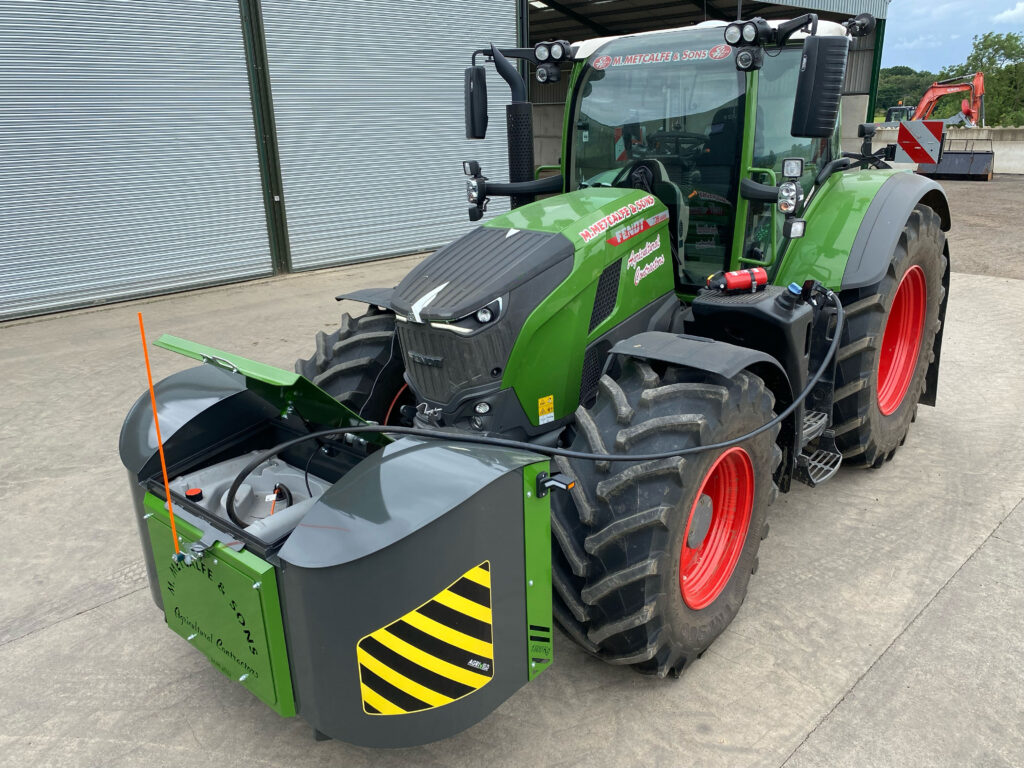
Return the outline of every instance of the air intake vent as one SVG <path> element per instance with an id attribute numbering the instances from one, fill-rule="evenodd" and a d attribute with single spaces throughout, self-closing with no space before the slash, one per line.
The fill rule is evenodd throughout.
<path id="1" fill-rule="evenodd" d="M 604 269 L 599 278 L 589 326 L 588 333 L 593 331 L 600 323 L 611 315 L 616 303 L 621 270 L 621 260 L 614 262 Z"/>
<path id="2" fill-rule="evenodd" d="M 580 404 L 585 404 L 596 391 L 598 381 L 601 375 L 604 355 L 602 350 L 607 349 L 606 345 L 596 344 L 586 351 L 581 378 L 580 393 Z"/>

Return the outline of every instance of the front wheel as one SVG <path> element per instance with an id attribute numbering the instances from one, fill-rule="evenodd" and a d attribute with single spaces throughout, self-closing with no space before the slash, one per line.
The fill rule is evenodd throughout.
<path id="1" fill-rule="evenodd" d="M 841 294 L 848 315 L 838 356 L 833 416 L 837 446 L 841 449 L 846 463 L 878 467 L 892 456 L 905 439 L 916 412 L 917 403 L 926 389 L 927 370 L 934 358 L 934 343 L 940 325 L 939 310 L 946 291 L 941 283 L 946 267 L 945 240 L 939 216 L 929 207 L 919 204 L 912 212 L 893 251 L 886 274 L 878 284 Z"/>
<path id="2" fill-rule="evenodd" d="M 771 476 L 782 455 L 774 443 L 777 427 L 727 449 L 662 460 L 615 463 L 557 459 L 558 467 L 578 480 L 571 492 L 552 495 L 554 615 L 566 632 L 586 649 L 611 663 L 631 665 L 640 672 L 661 676 L 676 675 L 703 652 L 733 619 L 744 599 L 761 540 L 767 532 L 766 509 L 778 492 Z M 619 376 L 602 376 L 594 406 L 577 410 L 573 450 L 645 454 L 723 441 L 752 431 L 772 418 L 773 397 L 758 377 L 743 371 L 732 378 L 670 368 L 661 375 L 641 360 L 625 359 Z"/>
<path id="3" fill-rule="evenodd" d="M 394 313 L 372 309 L 360 317 L 343 314 L 338 329 L 330 334 L 320 331 L 315 338 L 315 354 L 310 358 L 296 360 L 295 371 L 309 379 L 364 419 L 384 424 L 408 424 L 401 415 L 401 406 L 415 402 L 404 380 L 404 363 L 396 333 Z"/>

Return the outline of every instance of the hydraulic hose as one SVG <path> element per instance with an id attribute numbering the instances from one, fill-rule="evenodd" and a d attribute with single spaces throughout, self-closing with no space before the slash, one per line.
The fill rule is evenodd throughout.
<path id="1" fill-rule="evenodd" d="M 745 434 L 721 442 L 655 453 L 639 454 L 598 453 L 584 452 L 489 436 L 410 427 L 375 425 L 329 429 L 310 433 L 284 442 L 257 455 L 238 473 L 228 491 L 226 505 L 227 515 L 234 524 L 244 528 L 234 511 L 235 495 L 247 476 L 258 466 L 286 449 L 310 440 L 343 434 L 382 433 L 446 439 L 452 441 L 518 449 L 548 456 L 591 461 L 624 462 L 652 461 L 728 448 L 743 442 L 774 427 L 792 414 L 807 397 L 824 374 L 838 349 L 845 320 L 845 310 L 833 291 L 822 288 L 826 301 L 836 308 L 836 322 L 831 343 L 819 368 L 789 406 L 763 425 Z"/>

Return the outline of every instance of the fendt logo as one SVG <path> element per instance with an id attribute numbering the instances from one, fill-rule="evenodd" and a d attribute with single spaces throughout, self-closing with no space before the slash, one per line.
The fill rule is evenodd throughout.
<path id="1" fill-rule="evenodd" d="M 730 55 L 733 49 L 727 44 L 719 44 L 711 49 L 709 53 L 710 58 L 717 60 L 723 59 Z"/>
<path id="2" fill-rule="evenodd" d="M 443 357 L 429 355 L 409 350 L 408 357 L 415 363 L 431 367 L 437 367 L 439 368 L 443 366 Z"/>
<path id="3" fill-rule="evenodd" d="M 612 61 L 611 57 L 607 55 L 603 55 L 596 58 L 592 63 L 592 67 L 598 70 L 602 70 L 606 68 L 610 65 Z"/>

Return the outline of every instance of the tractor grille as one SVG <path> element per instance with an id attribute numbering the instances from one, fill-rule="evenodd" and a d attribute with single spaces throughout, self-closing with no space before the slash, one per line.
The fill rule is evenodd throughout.
<path id="1" fill-rule="evenodd" d="M 428 325 L 401 321 L 397 326 L 408 378 L 415 393 L 420 397 L 438 405 L 448 404 L 457 393 L 469 388 L 499 382 L 514 341 L 510 324 L 499 322 L 492 327 L 471 336 L 463 336 L 451 331 L 434 328 Z M 495 369 L 499 369 L 497 376 L 490 373 Z"/>

